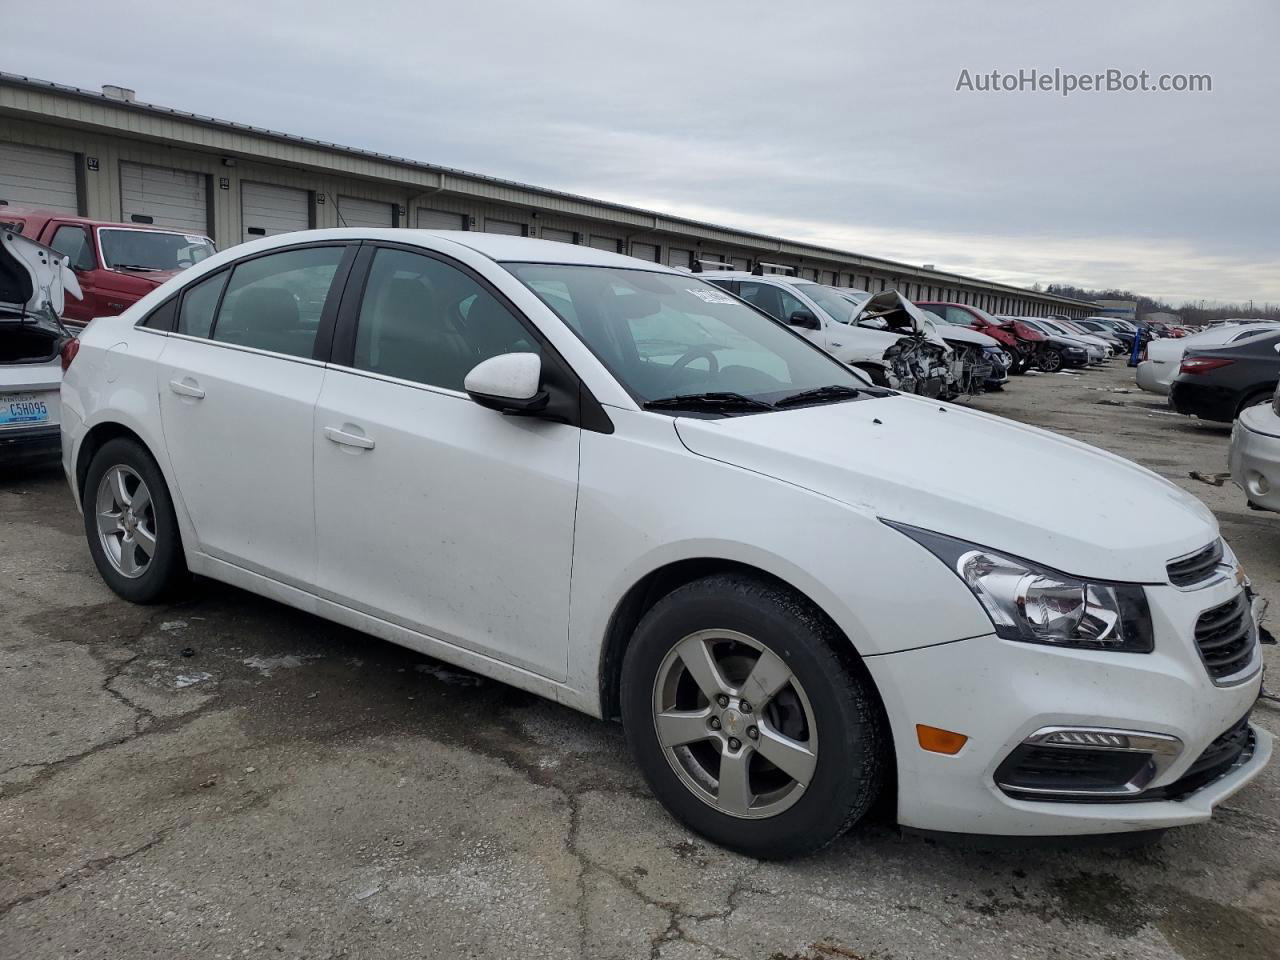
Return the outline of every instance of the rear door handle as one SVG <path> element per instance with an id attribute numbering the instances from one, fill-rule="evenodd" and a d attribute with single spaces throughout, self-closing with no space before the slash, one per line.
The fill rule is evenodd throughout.
<path id="1" fill-rule="evenodd" d="M 203 399 L 205 396 L 205 391 L 197 386 L 195 381 L 188 377 L 181 380 L 171 380 L 169 384 L 171 391 L 180 396 L 196 399 Z"/>
<path id="2" fill-rule="evenodd" d="M 375 446 L 375 441 L 369 437 L 349 432 L 333 426 L 325 426 L 324 431 L 325 436 L 331 441 L 338 444 L 365 450 L 372 450 Z"/>

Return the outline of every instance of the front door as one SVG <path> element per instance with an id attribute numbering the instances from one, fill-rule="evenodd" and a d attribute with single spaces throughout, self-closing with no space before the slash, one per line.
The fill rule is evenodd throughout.
<path id="1" fill-rule="evenodd" d="M 311 438 L 314 410 L 326 370 L 313 356 L 331 285 L 344 255 L 344 246 L 315 246 L 287 250 L 249 259 L 186 288 L 178 310 L 177 329 L 168 337 L 160 360 L 158 389 L 167 452 L 178 482 L 178 492 L 193 522 L 200 551 L 297 587 L 315 584 L 315 545 Z"/>
<path id="2" fill-rule="evenodd" d="M 501 414 L 473 403 L 463 391 L 463 377 L 479 361 L 506 352 L 542 352 L 537 337 L 480 280 L 446 260 L 385 246 L 374 251 L 358 309 L 342 308 L 352 345 L 344 358 L 336 346 L 314 417 L 316 516 L 321 593 L 344 605 L 559 681 L 565 678 L 570 578 L 578 477 L 579 427 Z"/>
<path id="3" fill-rule="evenodd" d="M 57 223 L 47 243 L 51 248 L 69 258 L 71 268 L 75 271 L 81 288 L 82 298 L 78 300 L 70 296 L 65 298 L 63 319 L 74 324 L 83 325 L 96 316 L 117 312 L 104 310 L 98 282 L 100 271 L 87 228 L 81 224 Z"/>

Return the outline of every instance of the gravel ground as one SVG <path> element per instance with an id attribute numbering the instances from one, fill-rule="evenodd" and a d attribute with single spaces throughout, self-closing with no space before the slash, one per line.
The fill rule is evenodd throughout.
<path id="1" fill-rule="evenodd" d="M 992 957 L 1257 958 L 1280 956 L 1280 776 L 1274 767 L 1219 809 L 1213 824 L 1171 832 L 1153 846 L 980 850 L 900 833 L 885 821 L 865 824 L 820 855 L 793 863 L 760 863 L 721 850 L 690 836 L 664 814 L 630 765 L 620 729 L 229 587 L 202 581 L 176 606 L 140 609 L 114 598 L 96 575 L 62 477 L 57 469 L 0 475 L 0 954 L 15 958 L 415 957 L 749 958 L 753 960 Z M 1138 460 L 1208 502 L 1263 595 L 1280 598 L 1279 516 L 1248 511 L 1237 488 L 1197 483 L 1188 473 L 1224 471 L 1228 431 L 1170 415 L 1158 399 L 1134 390 L 1130 370 L 1020 378 L 972 405 L 1077 437 Z M 1264 699 L 1254 715 L 1280 733 L 1277 705 Z"/>

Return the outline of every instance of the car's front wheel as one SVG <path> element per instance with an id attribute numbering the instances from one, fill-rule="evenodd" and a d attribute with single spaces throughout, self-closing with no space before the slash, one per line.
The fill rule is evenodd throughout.
<path id="1" fill-rule="evenodd" d="M 111 589 L 122 597 L 136 603 L 153 603 L 169 595 L 188 576 L 172 501 L 160 469 L 143 446 L 129 437 L 109 440 L 93 455 L 82 490 L 84 523 L 90 551 L 101 576 Z"/>
<path id="2" fill-rule="evenodd" d="M 1063 358 L 1059 351 L 1052 349 L 1046 349 L 1041 354 L 1039 360 L 1039 366 L 1042 371 L 1049 373 L 1056 372 L 1062 369 L 1063 363 Z"/>
<path id="3" fill-rule="evenodd" d="M 642 619 L 625 654 L 622 681 L 622 715 L 630 747 L 653 791 L 670 812 L 695 831 L 728 848 L 761 858 L 796 856 L 817 849 L 839 836 L 866 813 L 881 792 L 889 751 L 881 708 L 869 676 L 849 657 L 840 657 L 836 649 L 849 643 L 811 604 L 784 587 L 745 575 L 716 575 L 685 585 L 659 601 Z"/>

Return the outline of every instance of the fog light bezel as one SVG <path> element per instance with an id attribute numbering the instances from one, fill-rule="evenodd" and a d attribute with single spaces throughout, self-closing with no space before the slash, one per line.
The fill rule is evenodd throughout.
<path id="1" fill-rule="evenodd" d="M 1122 799 L 1136 796 L 1146 790 L 1174 765 L 1183 752 L 1185 744 L 1175 735 L 1110 727 L 1066 725 L 1042 726 L 1025 737 L 1001 759 L 993 776 L 996 786 L 1004 793 L 1016 799 L 1061 800 Z M 1126 782 L 1112 787 L 1088 788 L 1066 788 L 1033 787 L 1000 781 L 1000 770 L 1023 747 L 1043 748 L 1078 753 L 1145 754 L 1149 762 Z M 1086 740 L 1093 738 L 1094 743 L 1078 743 L 1064 742 L 1073 739 Z"/>

